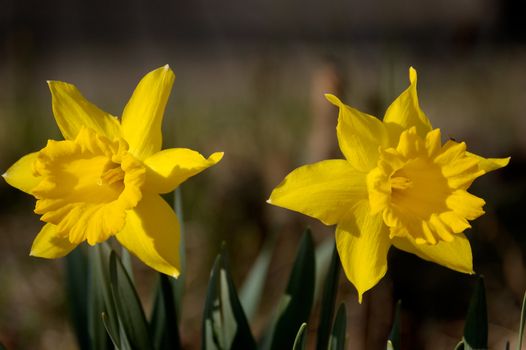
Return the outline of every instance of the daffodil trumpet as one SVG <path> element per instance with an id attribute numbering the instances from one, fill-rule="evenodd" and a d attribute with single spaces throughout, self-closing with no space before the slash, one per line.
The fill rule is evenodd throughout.
<path id="1" fill-rule="evenodd" d="M 180 270 L 179 246 L 180 234 L 178 218 L 171 207 L 161 198 L 160 194 L 171 192 L 184 181 L 220 161 L 224 153 L 218 152 L 206 158 L 197 152 L 186 148 L 174 148 L 162 150 L 162 138 L 161 127 L 164 111 L 175 77 L 171 69 L 167 65 L 151 72 L 142 78 L 124 109 L 120 119 L 100 109 L 84 98 L 74 85 L 57 81 L 47 81 L 52 97 L 53 115 L 65 140 L 59 141 L 49 140 L 44 148 L 23 157 L 7 170 L 3 177 L 10 185 L 36 197 L 35 212 L 45 224 L 36 237 L 31 248 L 31 255 L 44 258 L 58 258 L 66 255 L 83 241 L 92 246 L 105 241 L 112 236 L 147 265 L 160 272 L 177 277 Z"/>
<path id="2" fill-rule="evenodd" d="M 417 93 L 417 72 L 409 68 L 410 86 L 389 106 L 382 121 L 344 104 L 335 96 L 327 94 L 326 99 L 339 108 L 337 131 L 338 144 L 345 159 L 331 159 L 294 169 L 273 191 L 267 203 L 299 212 L 320 220 L 327 225 L 336 225 L 335 240 L 345 274 L 357 289 L 360 303 L 364 292 L 375 286 L 387 271 L 387 254 L 391 246 L 416 255 L 421 258 L 463 273 L 473 273 L 471 245 L 463 232 L 470 227 L 470 222 L 484 214 L 485 201 L 467 191 L 475 179 L 489 172 L 507 165 L 510 158 L 484 158 L 467 151 L 465 143 L 452 140 L 442 143 L 440 129 L 433 129 L 429 120 L 420 108 Z"/>

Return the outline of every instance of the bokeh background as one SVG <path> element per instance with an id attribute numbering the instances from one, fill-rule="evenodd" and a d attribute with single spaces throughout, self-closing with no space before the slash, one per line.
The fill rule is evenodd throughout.
<path id="1" fill-rule="evenodd" d="M 131 1 L 74 0 L 32 1 L 3 0 L 0 7 L 0 170 L 4 171 L 22 155 L 42 148 L 47 139 L 61 139 L 53 119 L 46 79 L 73 82 L 90 101 L 118 116 L 141 76 L 153 69 L 169 63 L 177 77 L 164 119 L 164 147 L 189 147 L 207 155 L 217 150 L 226 152 L 222 163 L 185 183 L 182 188 L 188 255 L 188 273 L 181 335 L 188 349 L 199 349 L 200 325 L 208 274 L 222 241 L 227 243 L 236 285 L 240 287 L 263 244 L 272 238 L 276 242 L 262 303 L 252 327 L 256 336 L 263 333 L 285 284 L 302 230 L 311 225 L 318 244 L 332 238 L 334 230 L 298 214 L 265 204 L 272 188 L 290 171 L 300 165 L 340 155 L 334 135 L 338 111 L 322 98 L 325 92 L 335 93 L 352 106 L 381 117 L 389 103 L 408 86 L 408 66 L 418 69 L 421 106 L 445 137 L 466 141 L 471 151 L 486 156 L 513 156 L 509 167 L 478 180 L 471 191 L 487 199 L 486 215 L 475 222 L 470 233 L 476 271 L 486 276 L 491 348 L 503 349 L 507 339 L 515 343 L 522 297 L 526 288 L 524 223 L 526 152 L 526 63 L 525 4 L 522 0 L 370 1 L 255 0 Z M 342 275 L 338 299 L 346 302 L 349 315 L 348 342 L 351 349 L 385 349 L 395 301 L 402 298 L 403 342 L 406 349 L 452 349 L 461 337 L 464 317 L 475 279 L 420 260 L 392 248 L 387 275 L 359 306 L 354 289 Z M 11 349 L 77 349 L 69 321 L 63 260 L 49 261 L 28 257 L 28 251 L 41 223 L 32 212 L 34 200 L 0 181 L 0 340 Z M 134 264 L 145 308 L 151 307 L 153 273 L 138 263 Z M 315 332 L 316 311 L 310 320 Z"/>

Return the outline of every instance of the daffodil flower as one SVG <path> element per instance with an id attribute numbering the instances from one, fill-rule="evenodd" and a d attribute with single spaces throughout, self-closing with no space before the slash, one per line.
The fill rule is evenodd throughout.
<path id="1" fill-rule="evenodd" d="M 91 246 L 115 236 L 118 241 L 147 265 L 160 272 L 177 277 L 180 269 L 179 252 L 179 222 L 174 210 L 158 195 L 172 191 L 188 178 L 219 162 L 224 153 L 214 153 L 207 159 L 197 152 L 183 148 L 162 149 L 161 124 L 165 108 L 175 77 L 171 69 L 167 65 L 151 72 L 142 78 L 124 109 L 121 120 L 103 111 L 85 99 L 74 85 L 57 81 L 48 81 L 52 97 L 52 108 L 58 126 L 65 140 L 61 141 L 49 140 L 46 146 L 39 151 L 24 156 L 6 171 L 3 177 L 10 185 L 36 197 L 35 212 L 45 224 L 33 242 L 30 255 L 45 258 L 56 258 L 64 256 L 85 240 Z"/>
<path id="2" fill-rule="evenodd" d="M 293 171 L 273 190 L 268 203 L 296 211 L 320 220 L 327 225 L 336 225 L 335 240 L 345 274 L 357 289 L 360 303 L 364 292 L 375 286 L 387 271 L 387 255 L 391 245 L 424 259 L 464 273 L 473 273 L 472 254 L 469 242 L 463 232 L 470 227 L 470 222 L 483 214 L 484 200 L 467 192 L 473 181 L 484 174 L 507 165 L 510 158 L 483 158 L 467 151 L 465 143 L 449 140 L 442 145 L 440 129 L 433 129 L 428 119 L 419 106 L 417 95 L 417 72 L 410 67 L 410 86 L 388 108 L 382 121 L 346 105 L 333 95 L 326 95 L 327 99 L 339 108 L 337 131 L 338 142 L 345 159 L 333 159 L 303 166 Z"/>

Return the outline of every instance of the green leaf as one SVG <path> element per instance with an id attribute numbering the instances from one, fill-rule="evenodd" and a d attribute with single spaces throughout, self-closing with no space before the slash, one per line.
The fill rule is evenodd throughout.
<path id="1" fill-rule="evenodd" d="M 119 326 L 117 314 L 111 293 L 109 274 L 109 259 L 110 249 L 106 243 L 100 243 L 89 250 L 90 283 L 88 299 L 88 327 L 91 343 L 91 349 L 96 350 L 100 350 L 113 349 L 112 342 L 109 336 L 110 335 L 115 343 L 116 348 L 120 348 Z M 102 314 L 106 315 L 106 325 L 103 323 Z"/>
<path id="2" fill-rule="evenodd" d="M 479 276 L 473 295 L 472 295 L 465 324 L 463 341 L 465 350 L 477 349 L 478 350 L 488 348 L 487 342 L 488 340 L 488 326 L 486 302 L 485 290 L 483 277 Z"/>
<path id="3" fill-rule="evenodd" d="M 454 350 L 462 350 L 464 349 L 464 345 L 463 341 L 461 341 L 455 346 Z M 389 347 L 388 350 L 390 350 Z"/>
<path id="4" fill-rule="evenodd" d="M 339 276 L 341 268 L 339 257 L 334 240 L 332 243 L 332 253 L 329 267 L 326 273 L 322 274 L 326 276 L 324 283 L 323 295 L 321 302 L 320 318 L 317 333 L 317 341 L 316 350 L 323 350 L 327 349 L 329 338 L 330 327 L 334 315 L 335 303 L 338 287 Z"/>
<path id="5" fill-rule="evenodd" d="M 110 337 L 111 341 L 116 349 L 120 349 L 120 334 L 114 333 L 109 326 L 109 321 L 107 315 L 103 312 L 101 316 L 102 322 L 106 331 L 108 336 Z"/>
<path id="6" fill-rule="evenodd" d="M 179 186 L 174 192 L 174 208 L 180 224 L 180 244 L 179 248 L 180 260 L 180 273 L 177 279 L 172 278 L 170 281 L 174 290 L 175 303 L 175 307 L 177 315 L 177 321 L 180 322 L 183 308 L 183 302 L 182 302 L 184 291 L 186 275 L 186 246 L 185 231 L 183 211 L 181 188 Z"/>
<path id="7" fill-rule="evenodd" d="M 256 345 L 249 326 L 248 322 L 244 313 L 231 277 L 223 247 L 214 264 L 209 281 L 204 311 L 202 329 L 202 349 L 210 350 L 215 349 L 221 350 L 236 349 L 255 349 Z"/>
<path id="8" fill-rule="evenodd" d="M 271 326 L 262 344 L 262 348 L 275 350 L 290 349 L 293 345 L 296 333 L 301 324 L 308 321 L 313 302 L 315 281 L 315 261 L 314 246 L 310 230 L 311 229 L 307 229 L 302 238 L 300 244 L 285 293 L 281 298 Z"/>
<path id="9" fill-rule="evenodd" d="M 346 333 L 347 325 L 345 304 L 343 302 L 339 307 L 337 313 L 329 340 L 328 348 L 326 349 L 333 350 L 345 350 Z"/>
<path id="10" fill-rule="evenodd" d="M 88 288 L 89 278 L 89 270 L 88 261 L 82 246 L 74 250 L 66 256 L 66 287 L 71 319 L 80 350 L 87 350 L 91 349 L 90 335 L 88 329 L 88 303 L 87 303 L 89 291 Z"/>
<path id="11" fill-rule="evenodd" d="M 176 311 L 173 285 L 170 280 L 172 278 L 164 274 L 159 273 L 159 277 L 156 294 L 150 325 L 150 330 L 153 340 L 154 348 L 158 350 L 168 350 L 170 349 L 177 350 L 182 348 L 180 341 L 177 316 Z"/>
<path id="12" fill-rule="evenodd" d="M 122 347 L 122 333 L 124 333 L 125 337 L 133 349 L 149 350 L 153 348 L 147 322 L 141 304 L 134 286 L 124 266 L 113 250 L 110 255 L 110 279 L 111 291 L 116 308 L 120 325 L 122 327 L 121 338 L 121 349 Z"/>
<path id="13" fill-rule="evenodd" d="M 302 323 L 296 335 L 292 349 L 295 350 L 303 350 L 305 349 L 306 341 L 306 333 L 307 323 Z"/>
<path id="14" fill-rule="evenodd" d="M 132 264 L 132 260 L 130 252 L 124 247 L 122 247 L 121 250 L 121 261 L 126 270 L 131 281 L 134 282 L 134 278 Z"/>
<path id="15" fill-rule="evenodd" d="M 333 251 L 334 246 L 335 242 L 333 237 L 329 237 L 320 244 L 315 248 L 315 277 L 314 302 L 317 301 L 323 289 L 325 284 L 325 280 L 324 278 L 327 274 L 332 259 Z"/>
<path id="16" fill-rule="evenodd" d="M 517 350 L 521 350 L 522 349 L 523 337 L 525 323 L 526 315 L 526 294 L 525 292 L 523 299 L 520 321 L 519 330 L 518 340 L 517 345 Z"/>
<path id="17" fill-rule="evenodd" d="M 253 266 L 248 274 L 239 294 L 240 301 L 249 321 L 253 319 L 255 315 L 260 302 L 263 291 L 269 265 L 271 261 L 272 253 L 275 244 L 275 240 L 272 238 L 267 240 Z"/>
<path id="18" fill-rule="evenodd" d="M 396 305 L 395 312 L 395 314 L 391 331 L 389 335 L 387 349 L 390 350 L 401 350 L 401 342 L 400 329 L 401 307 L 401 301 L 399 300 Z"/>

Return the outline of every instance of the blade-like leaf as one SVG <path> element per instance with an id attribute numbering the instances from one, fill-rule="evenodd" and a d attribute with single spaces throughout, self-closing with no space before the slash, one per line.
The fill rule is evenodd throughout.
<path id="1" fill-rule="evenodd" d="M 91 345 L 88 327 L 88 303 L 85 302 L 88 300 L 88 292 L 89 270 L 88 261 L 82 246 L 74 250 L 66 256 L 66 285 L 71 317 L 80 350 L 87 350 L 91 349 Z"/>
<path id="2" fill-rule="evenodd" d="M 331 324 L 334 314 L 336 296 L 339 277 L 341 267 L 338 253 L 334 242 L 332 243 L 333 249 L 329 267 L 327 273 L 322 275 L 326 276 L 324 283 L 323 295 L 322 297 L 321 304 L 320 319 L 317 332 L 317 343 L 316 350 L 326 350 L 329 339 L 329 333 L 330 331 L 329 326 Z"/>
<path id="3" fill-rule="evenodd" d="M 395 314 L 391 331 L 389 335 L 387 349 L 390 350 L 401 350 L 401 342 L 400 329 L 401 307 L 401 301 L 399 300 L 396 305 Z"/>
<path id="4" fill-rule="evenodd" d="M 119 346 L 118 339 L 121 337 L 117 334 L 114 334 L 112 330 L 110 329 L 108 319 L 106 314 L 104 313 L 102 313 L 101 317 L 103 325 L 115 348 L 115 349 L 119 350 L 120 348 L 120 344 Z"/>
<path id="5" fill-rule="evenodd" d="M 180 225 L 180 244 L 179 248 L 180 260 L 180 273 L 177 279 L 171 278 L 170 282 L 174 291 L 175 303 L 175 308 L 177 316 L 177 321 L 180 322 L 183 308 L 182 298 L 183 298 L 186 275 L 186 246 L 185 231 L 183 211 L 181 188 L 179 186 L 174 192 L 174 209 L 178 217 Z"/>
<path id="6" fill-rule="evenodd" d="M 327 349 L 332 350 L 345 350 L 346 333 L 347 325 L 345 304 L 343 302 L 339 307 L 337 313 L 334 323 L 329 341 L 329 344 Z"/>
<path id="7" fill-rule="evenodd" d="M 326 276 L 329 269 L 333 254 L 333 248 L 335 244 L 334 238 L 331 237 L 326 239 L 320 244 L 315 248 L 315 277 L 314 302 L 317 301 L 324 287 L 325 279 L 324 277 Z"/>
<path id="8" fill-rule="evenodd" d="M 202 349 L 210 350 L 215 349 L 221 350 L 236 349 L 255 349 L 256 345 L 232 280 L 223 248 L 216 260 L 210 276 L 204 311 L 202 329 Z"/>
<path id="9" fill-rule="evenodd" d="M 455 346 L 454 350 L 462 350 L 464 349 L 464 345 L 463 341 L 461 341 Z M 390 350 L 389 347 L 388 350 Z"/>
<path id="10" fill-rule="evenodd" d="M 302 323 L 307 322 L 311 309 L 314 295 L 315 275 L 315 261 L 314 246 L 310 230 L 311 229 L 307 229 L 302 238 L 285 293 L 281 298 L 271 326 L 263 343 L 262 348 L 276 350 L 289 349 L 293 346 L 294 340 L 298 330 Z"/>
<path id="11" fill-rule="evenodd" d="M 488 326 L 486 302 L 485 290 L 483 277 L 479 276 L 478 282 L 472 295 L 465 324 L 463 341 L 465 350 L 477 349 L 478 350 L 487 349 L 488 347 L 487 343 L 488 339 Z"/>
<path id="12" fill-rule="evenodd" d="M 305 349 L 306 341 L 306 333 L 307 323 L 303 323 L 297 333 L 294 342 L 292 349 L 295 350 L 303 350 Z"/>
<path id="13" fill-rule="evenodd" d="M 122 247 L 121 250 L 121 261 L 126 270 L 131 281 L 134 282 L 134 278 L 132 264 L 132 260 L 130 252 L 124 247 Z"/>
<path id="14" fill-rule="evenodd" d="M 88 324 L 92 350 L 100 350 L 113 349 L 112 342 L 109 335 L 111 335 L 116 347 L 120 348 L 119 326 L 117 314 L 111 293 L 109 273 L 109 261 L 110 249 L 106 243 L 101 243 L 89 250 L 90 283 L 88 299 Z M 106 315 L 106 328 L 103 322 L 102 315 Z"/>
<path id="15" fill-rule="evenodd" d="M 521 313 L 519 329 L 519 332 L 517 346 L 517 350 L 521 350 L 522 349 L 523 337 L 525 323 L 526 315 L 526 294 L 525 292 L 523 299 Z"/>
<path id="16" fill-rule="evenodd" d="M 155 349 L 160 350 L 177 350 L 182 348 L 181 345 L 177 319 L 173 286 L 170 280 L 172 278 L 164 274 L 159 274 L 159 279 L 150 325 L 150 332 L 151 332 Z"/>
<path id="17" fill-rule="evenodd" d="M 111 291 L 116 308 L 121 327 L 132 349 L 148 350 L 153 348 L 147 322 L 141 304 L 134 286 L 123 265 L 116 253 L 112 251 L 110 257 L 110 279 Z"/>
<path id="18" fill-rule="evenodd" d="M 268 268 L 270 264 L 275 241 L 272 237 L 271 239 L 267 240 L 256 260 L 240 290 L 239 297 L 243 308 L 248 319 L 252 320 L 255 315 L 261 299 L 264 285 L 267 275 Z"/>

